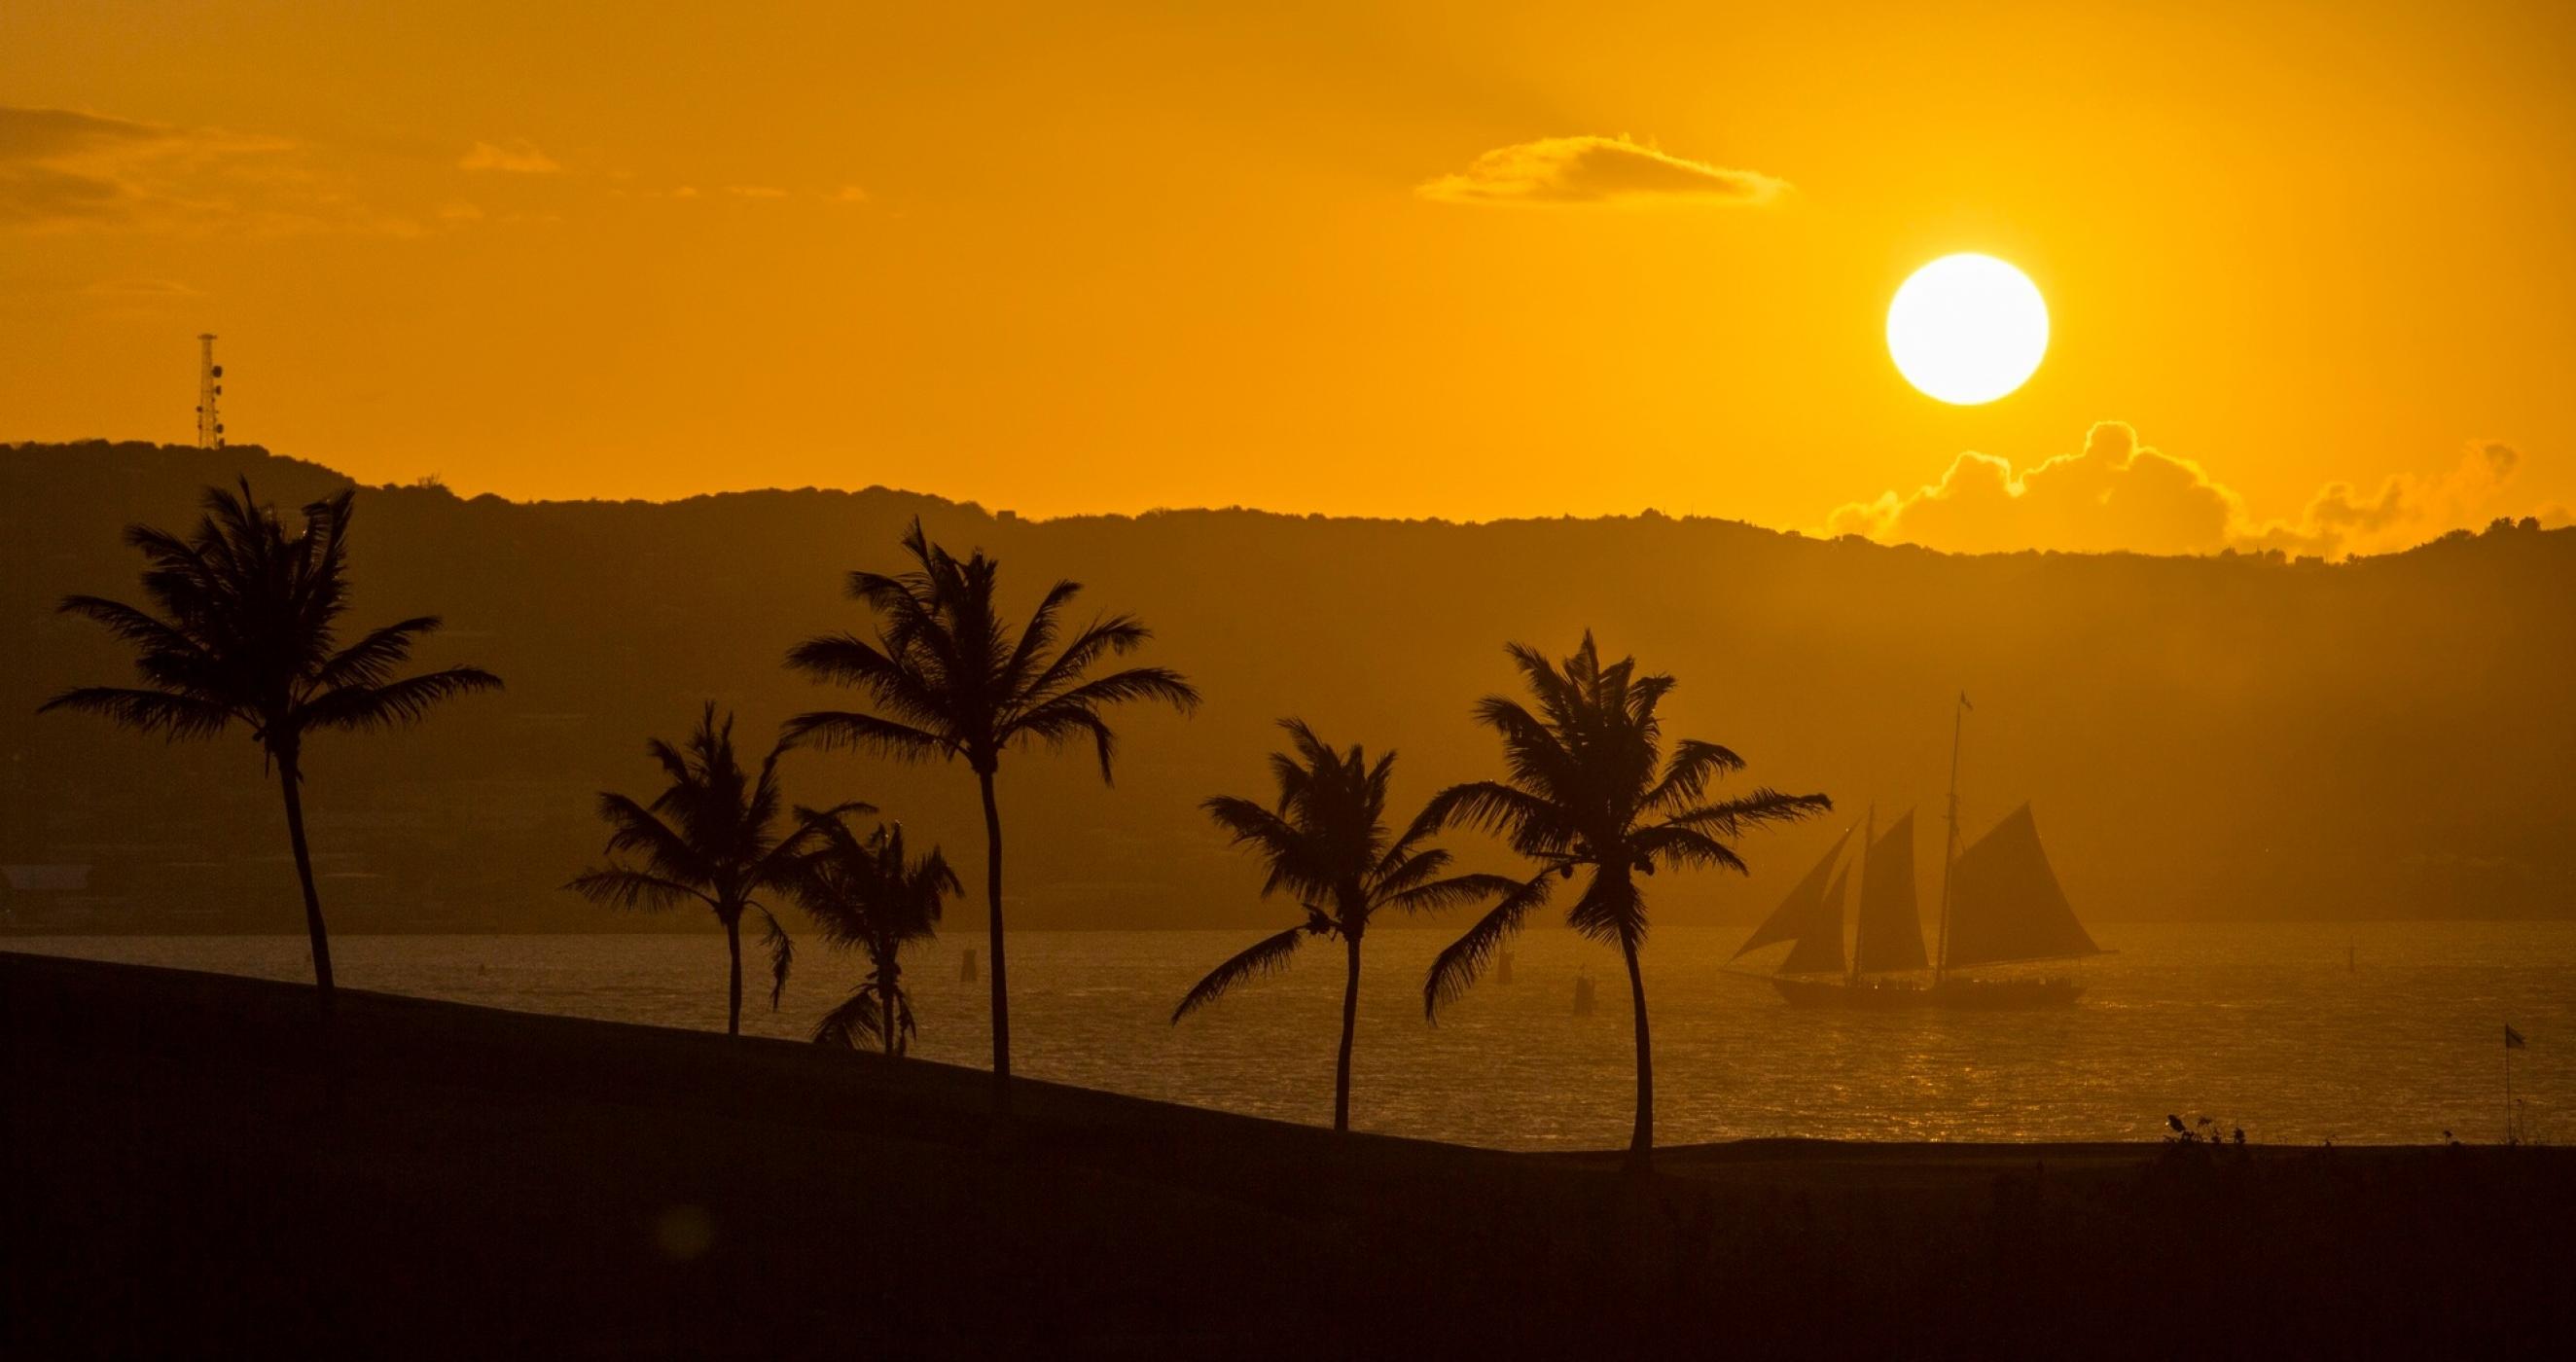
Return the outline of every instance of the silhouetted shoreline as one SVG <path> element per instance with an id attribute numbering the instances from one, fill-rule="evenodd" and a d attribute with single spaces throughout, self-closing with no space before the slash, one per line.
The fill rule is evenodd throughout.
<path id="1" fill-rule="evenodd" d="M 9 1312 L 15 1355 L 262 1352 L 690 1354 L 1269 1353 L 1312 1349 L 1501 1355 L 1630 1349 L 1794 1353 L 2248 1352 L 2274 1348 L 2500 1353 L 2536 1349 L 2572 1308 L 2557 1288 L 2564 1212 L 2576 1203 L 2576 1156 L 2560 1149 L 2190 1149 L 2153 1145 L 1927 1146 L 1765 1141 L 1666 1150 L 1649 1185 L 1620 1178 L 1616 1154 L 1524 1155 L 1329 1131 L 1024 1080 L 1016 1125 L 997 1140 L 980 1071 L 803 1045 L 344 992 L 331 1044 L 343 1077 L 334 1110 L 321 1077 L 309 988 L 221 976 L 0 953 L 7 1042 Z"/>

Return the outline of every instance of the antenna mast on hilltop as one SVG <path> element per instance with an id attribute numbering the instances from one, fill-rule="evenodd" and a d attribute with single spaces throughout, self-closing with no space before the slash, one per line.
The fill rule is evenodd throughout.
<path id="1" fill-rule="evenodd" d="M 219 415 L 218 400 L 222 390 L 220 383 L 224 371 L 214 360 L 213 342 L 218 338 L 212 333 L 202 333 L 198 338 L 201 343 L 201 366 L 199 399 L 196 410 L 198 447 L 209 449 L 221 448 L 224 443 L 224 428 Z"/>

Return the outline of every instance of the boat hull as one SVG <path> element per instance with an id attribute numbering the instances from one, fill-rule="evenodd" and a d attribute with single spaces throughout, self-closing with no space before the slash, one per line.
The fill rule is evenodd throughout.
<path id="1" fill-rule="evenodd" d="M 1928 984 L 1885 980 L 1859 982 L 1775 977 L 1772 985 L 1791 1006 L 1859 1010 L 1953 1010 L 1998 1011 L 2036 1010 L 2072 1006 L 2082 994 L 2085 987 L 2068 978 L 1979 980 L 1951 978 Z"/>

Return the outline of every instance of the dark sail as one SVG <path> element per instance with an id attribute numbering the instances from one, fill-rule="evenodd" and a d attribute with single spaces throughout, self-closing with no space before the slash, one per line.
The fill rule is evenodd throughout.
<path id="1" fill-rule="evenodd" d="M 1848 868 L 1836 872 L 1826 889 L 1807 929 L 1800 934 L 1778 972 L 1785 975 L 1810 974 L 1842 974 L 1846 968 L 1843 947 L 1843 906 L 1847 900 Z"/>
<path id="2" fill-rule="evenodd" d="M 1916 897 L 1913 814 L 1910 810 L 1882 836 L 1866 847 L 1854 950 L 1856 970 L 1863 973 L 1920 970 L 1928 964 Z"/>
<path id="3" fill-rule="evenodd" d="M 2041 846 L 2029 805 L 2025 804 L 1959 856 L 1953 868 L 1946 965 L 1953 968 L 1992 963 L 2074 957 L 2101 953 L 2073 912 Z"/>
<path id="4" fill-rule="evenodd" d="M 1785 940 L 1797 942 L 1781 972 L 1839 972 L 1843 967 L 1842 944 L 1842 879 L 1834 873 L 1851 834 L 1848 830 L 1736 952 L 1736 957 Z"/>

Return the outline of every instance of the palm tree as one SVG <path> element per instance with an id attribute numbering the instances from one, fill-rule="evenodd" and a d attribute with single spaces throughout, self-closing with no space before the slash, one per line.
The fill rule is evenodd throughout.
<path id="1" fill-rule="evenodd" d="M 872 966 L 866 979 L 817 1025 L 815 1042 L 855 1048 L 867 1040 L 889 1055 L 902 1055 L 916 1029 L 907 994 L 901 983 L 900 953 L 906 945 L 933 937 L 946 897 L 963 890 L 937 847 L 915 860 L 907 857 L 901 825 L 880 826 L 862 840 L 843 819 L 800 808 L 798 817 L 818 832 L 816 848 L 808 854 L 791 892 L 834 945 L 864 949 Z"/>
<path id="2" fill-rule="evenodd" d="M 593 902 L 617 909 L 664 910 L 694 901 L 708 906 L 725 930 L 729 956 L 728 1035 L 739 1035 L 742 998 L 741 922 L 748 912 L 760 914 L 773 975 L 772 1009 L 782 996 L 793 960 L 793 941 L 760 896 L 793 890 L 801 858 L 816 835 L 811 821 L 782 828 L 783 798 L 776 768 L 789 744 L 782 741 L 763 758 L 755 775 L 745 773 L 734 746 L 732 714 L 719 721 L 713 701 L 705 704 L 699 724 L 679 749 L 656 738 L 646 748 L 668 777 L 668 786 L 647 805 L 612 791 L 598 795 L 598 813 L 613 829 L 604 849 L 610 863 L 583 870 L 566 886 Z M 830 813 L 872 811 L 866 804 L 846 803 Z"/>
<path id="3" fill-rule="evenodd" d="M 978 779 L 987 838 L 987 895 L 995 1110 L 1008 1114 L 1010 1088 L 1009 1022 L 1002 895 L 1003 841 L 994 780 L 1004 750 L 1040 742 L 1051 749 L 1087 736 L 1095 746 L 1104 783 L 1110 782 L 1115 737 L 1102 712 L 1122 702 L 1161 701 L 1187 713 L 1199 695 L 1178 673 L 1163 667 L 1136 667 L 1090 678 L 1093 665 L 1140 648 L 1152 635 L 1142 623 L 1124 613 L 1097 618 L 1059 649 L 1060 612 L 1082 588 L 1061 580 L 1047 591 L 1025 625 L 1014 631 L 1002 618 L 995 597 L 999 564 L 978 550 L 963 562 L 929 540 L 916 517 L 902 543 L 915 568 L 899 575 L 852 571 L 846 590 L 877 617 L 873 640 L 844 632 L 811 638 L 790 650 L 788 665 L 817 681 L 855 687 L 867 693 L 881 713 L 819 711 L 799 715 L 786 726 L 791 740 L 817 735 L 827 747 L 863 747 L 904 761 L 963 758 Z"/>
<path id="4" fill-rule="evenodd" d="M 327 1011 L 334 989 L 328 938 L 311 863 L 301 799 L 304 741 L 314 731 L 366 731 L 409 725 L 447 698 L 502 687 L 498 677 L 468 665 L 397 677 L 417 640 L 442 626 L 438 616 L 418 616 L 380 627 L 342 648 L 337 629 L 348 606 L 347 541 L 354 491 L 345 488 L 303 508 L 301 526 L 292 533 L 242 479 L 237 492 L 207 487 L 199 523 L 186 538 L 143 525 L 129 526 L 124 537 L 147 561 L 140 581 L 152 610 L 94 596 L 67 596 L 59 611 L 97 621 L 134 648 L 138 687 L 75 687 L 41 706 L 102 714 L 127 727 L 175 740 L 216 737 L 237 722 L 247 727 L 280 781 L 291 848 L 301 890 L 318 993 Z"/>
<path id="5" fill-rule="evenodd" d="M 1633 657 L 1604 666 L 1588 630 L 1578 650 L 1559 667 L 1525 644 L 1507 648 L 1539 706 L 1536 714 L 1508 696 L 1489 696 L 1478 703 L 1476 717 L 1501 735 L 1508 778 L 1455 785 L 1434 798 L 1426 816 L 1472 824 L 1502 836 L 1540 868 L 1437 957 L 1425 982 L 1425 1007 L 1430 1016 L 1463 993 L 1531 909 L 1546 899 L 1549 875 L 1570 879 L 1579 868 L 1589 872 L 1582 894 L 1566 913 L 1570 927 L 1621 951 L 1631 987 L 1637 1077 L 1630 1164 L 1642 1172 L 1652 1157 L 1653 1090 L 1648 1016 L 1638 954 L 1648 927 L 1646 899 L 1635 877 L 1671 867 L 1746 868 L 1728 841 L 1749 828 L 1811 817 L 1832 807 L 1823 794 L 1786 795 L 1762 788 L 1738 798 L 1710 803 L 1705 796 L 1714 779 L 1742 770 L 1744 761 L 1724 747 L 1692 739 L 1679 740 L 1666 758 L 1656 708 L 1677 683 L 1668 674 L 1637 675 Z"/>
<path id="6" fill-rule="evenodd" d="M 1264 939 L 1217 967 L 1188 992 L 1171 1014 L 1174 1023 L 1243 980 L 1284 967 L 1300 944 L 1309 936 L 1337 936 L 1345 943 L 1347 963 L 1335 1084 L 1334 1129 L 1348 1130 L 1351 1060 L 1356 1021 L 1362 938 L 1380 908 L 1418 911 L 1442 908 L 1516 890 L 1517 883 L 1501 876 L 1474 874 L 1440 877 L 1451 861 L 1450 852 L 1423 845 L 1439 826 L 1427 811 L 1393 837 L 1383 822 L 1394 753 L 1369 763 L 1359 745 L 1338 754 L 1301 721 L 1289 719 L 1282 722 L 1296 751 L 1272 754 L 1270 765 L 1279 792 L 1273 806 L 1234 796 L 1212 797 L 1202 805 L 1237 846 L 1250 846 L 1268 865 L 1262 896 L 1284 888 L 1295 896 L 1307 914 L 1305 923 Z"/>

